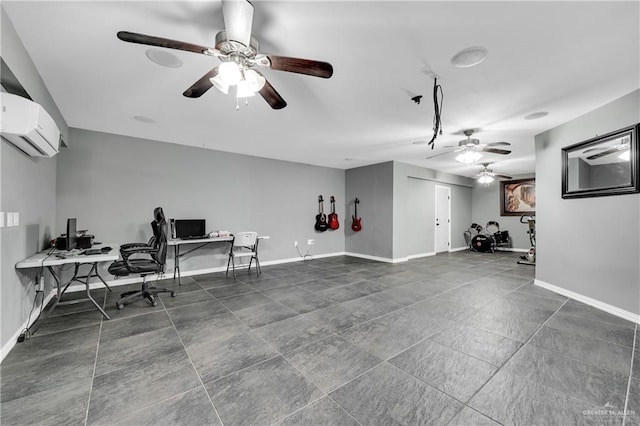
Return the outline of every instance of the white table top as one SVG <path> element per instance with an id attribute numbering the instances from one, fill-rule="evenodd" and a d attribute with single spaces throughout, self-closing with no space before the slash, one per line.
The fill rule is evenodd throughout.
<path id="1" fill-rule="evenodd" d="M 209 238 L 187 239 L 172 239 L 168 240 L 168 245 L 173 246 L 185 244 L 202 243 L 225 242 L 229 242 L 233 240 L 233 236 L 226 237 L 217 237 Z"/>
<path id="2" fill-rule="evenodd" d="M 229 242 L 233 240 L 233 236 L 219 237 L 206 238 L 192 239 L 172 239 L 168 240 L 168 245 L 173 246 L 185 244 L 201 243 L 218 242 Z M 269 236 L 258 236 L 258 239 L 269 239 Z"/>
<path id="3" fill-rule="evenodd" d="M 112 248 L 110 252 L 105 254 L 89 255 L 82 254 L 84 249 L 77 249 L 69 251 L 59 250 L 55 250 L 51 252 L 48 250 L 37 253 L 17 263 L 15 267 L 19 269 L 30 268 L 36 268 L 48 266 L 52 266 L 77 263 L 88 263 L 112 261 L 118 260 L 119 256 L 119 245 L 105 244 L 95 245 L 91 249 L 104 247 L 108 246 Z"/>

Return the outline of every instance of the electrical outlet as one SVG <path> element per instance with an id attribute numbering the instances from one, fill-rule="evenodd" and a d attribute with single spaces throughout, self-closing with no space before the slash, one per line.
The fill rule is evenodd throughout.
<path id="1" fill-rule="evenodd" d="M 314 245 L 314 239 L 309 239 L 307 243 L 309 245 Z"/>
<path id="2" fill-rule="evenodd" d="M 294 247 L 298 247 L 298 242 L 296 241 L 294 241 Z"/>

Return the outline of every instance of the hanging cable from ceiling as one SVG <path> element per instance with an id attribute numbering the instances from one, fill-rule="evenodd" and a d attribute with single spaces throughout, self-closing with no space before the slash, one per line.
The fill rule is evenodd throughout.
<path id="1" fill-rule="evenodd" d="M 434 133 L 432 139 L 428 143 L 432 149 L 434 149 L 436 137 L 443 134 L 442 128 L 441 117 L 443 101 L 444 97 L 443 92 L 441 85 L 437 85 L 437 79 L 435 76 L 434 79 L 433 98 L 434 104 L 434 112 L 433 127 Z M 438 94 L 441 96 L 438 98 Z"/>

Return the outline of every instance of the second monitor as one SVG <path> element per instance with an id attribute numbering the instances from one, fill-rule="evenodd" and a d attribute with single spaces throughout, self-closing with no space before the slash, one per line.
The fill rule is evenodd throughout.
<path id="1" fill-rule="evenodd" d="M 196 238 L 204 238 L 207 236 L 205 219 L 176 219 L 173 221 L 174 233 L 174 237 L 179 239 Z"/>

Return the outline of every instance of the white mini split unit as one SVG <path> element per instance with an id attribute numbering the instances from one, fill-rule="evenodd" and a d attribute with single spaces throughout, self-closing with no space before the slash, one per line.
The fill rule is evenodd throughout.
<path id="1" fill-rule="evenodd" d="M 2 137 L 30 156 L 51 157 L 59 152 L 60 132 L 51 116 L 38 104 L 26 98 L 3 92 L 0 96 L 1 100 L 0 133 Z"/>

